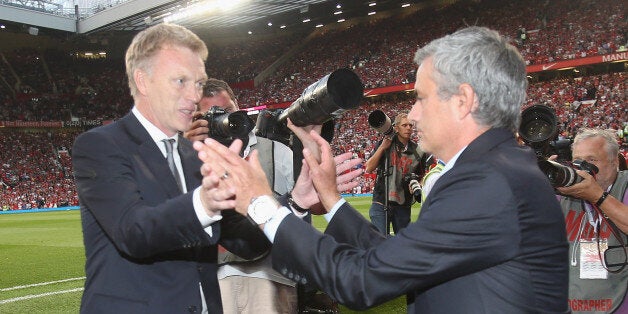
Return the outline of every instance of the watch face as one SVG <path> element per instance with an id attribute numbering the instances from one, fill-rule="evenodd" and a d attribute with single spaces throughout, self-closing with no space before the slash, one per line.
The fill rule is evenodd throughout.
<path id="1" fill-rule="evenodd" d="M 272 216 L 278 208 L 278 203 L 272 197 L 265 195 L 258 197 L 253 199 L 248 209 L 248 213 L 251 218 L 258 224 L 262 224 L 267 222 Z"/>

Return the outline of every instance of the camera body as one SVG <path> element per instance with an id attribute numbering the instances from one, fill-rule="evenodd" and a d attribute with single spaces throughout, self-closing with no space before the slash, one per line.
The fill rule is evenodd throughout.
<path id="1" fill-rule="evenodd" d="M 589 174 L 594 175 L 598 173 L 599 169 L 595 165 L 585 161 L 579 160 L 575 160 L 568 165 L 548 160 L 539 160 L 538 164 L 541 170 L 549 180 L 551 185 L 554 187 L 568 187 L 582 181 L 582 177 L 577 174 L 575 170 L 583 170 L 588 172 Z"/>
<path id="2" fill-rule="evenodd" d="M 410 194 L 414 197 L 415 201 L 420 202 L 421 202 L 421 196 L 422 190 L 421 192 L 420 178 L 417 174 L 413 173 L 409 173 L 403 177 L 403 181 L 408 187 Z"/>
<path id="3" fill-rule="evenodd" d="M 584 170 L 593 175 L 599 171 L 596 166 L 585 161 L 577 160 L 571 162 L 572 156 L 571 147 L 572 139 L 558 139 L 558 121 L 554 109 L 544 105 L 534 105 L 524 110 L 521 115 L 521 122 L 519 130 L 519 134 L 525 143 L 527 145 L 533 149 L 537 157 L 539 167 L 548 179 L 553 187 L 567 187 L 582 181 L 581 177 L 577 175 L 576 170 Z M 557 155 L 556 161 L 545 160 L 552 155 Z"/>
<path id="4" fill-rule="evenodd" d="M 242 139 L 247 139 L 249 133 L 254 127 L 253 121 L 245 111 L 228 112 L 217 106 L 213 106 L 199 118 L 207 121 L 209 130 L 208 136 L 227 146 L 237 138 Z"/>
<path id="5" fill-rule="evenodd" d="M 274 110 L 263 109 L 263 110 L 259 112 L 256 123 L 256 130 L 255 135 L 261 137 L 280 142 L 287 146 L 291 147 L 290 141 L 291 137 L 291 130 L 288 128 L 286 123 L 279 122 L 278 117 L 283 111 L 282 109 Z"/>

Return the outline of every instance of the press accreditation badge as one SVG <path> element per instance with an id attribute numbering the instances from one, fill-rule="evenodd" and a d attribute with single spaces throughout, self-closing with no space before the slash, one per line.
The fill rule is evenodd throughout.
<path id="1" fill-rule="evenodd" d="M 608 247 L 607 240 L 599 240 L 599 248 L 597 240 L 592 241 L 590 240 L 580 240 L 580 279 L 607 279 L 608 273 L 604 267 L 603 262 L 600 258 L 600 256 L 604 257 L 604 252 Z"/>

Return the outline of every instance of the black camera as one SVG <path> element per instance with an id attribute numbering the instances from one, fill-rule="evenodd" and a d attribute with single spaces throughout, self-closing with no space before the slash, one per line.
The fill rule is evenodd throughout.
<path id="1" fill-rule="evenodd" d="M 538 164 L 541 170 L 549 180 L 551 185 L 554 187 L 568 187 L 582 181 L 582 177 L 577 174 L 575 170 L 584 170 L 593 175 L 597 174 L 599 170 L 595 165 L 585 161 L 579 160 L 575 160 L 571 162 L 571 166 L 548 160 L 539 160 Z"/>
<path id="2" fill-rule="evenodd" d="M 408 173 L 410 174 L 405 175 L 403 179 L 403 182 L 408 186 L 410 194 L 414 197 L 415 201 L 420 202 L 421 202 L 421 186 L 419 182 L 420 178 L 417 174 L 413 173 Z"/>
<path id="3" fill-rule="evenodd" d="M 263 137 L 275 141 L 281 142 L 287 146 L 291 146 L 290 143 L 291 131 L 287 127 L 286 123 L 279 123 L 278 116 L 284 111 L 280 109 L 276 110 L 271 110 L 265 109 L 260 111 L 257 117 L 256 126 L 256 136 Z"/>
<path id="4" fill-rule="evenodd" d="M 521 122 L 519 130 L 519 134 L 523 141 L 534 150 L 536 155 L 539 160 L 544 159 L 552 155 L 557 155 L 557 161 L 562 162 L 567 162 L 571 160 L 571 139 L 557 139 L 558 131 L 558 120 L 553 108 L 543 105 L 534 105 L 522 111 L 521 118 Z"/>
<path id="5" fill-rule="evenodd" d="M 369 125 L 379 133 L 383 134 L 385 136 L 392 137 L 394 134 L 394 129 L 390 118 L 381 110 L 375 110 L 368 115 L 368 121 Z"/>
<path id="6" fill-rule="evenodd" d="M 208 127 L 209 129 L 208 136 L 227 146 L 236 139 L 248 139 L 249 132 L 254 128 L 254 121 L 249 117 L 245 111 L 227 112 L 224 109 L 217 106 L 213 106 L 199 118 L 208 121 Z"/>
<path id="7" fill-rule="evenodd" d="M 307 87 L 302 93 L 300 97 L 296 100 L 277 117 L 278 122 L 286 123 L 288 117 L 297 126 L 305 126 L 309 125 L 322 124 L 328 120 L 339 116 L 347 110 L 357 108 L 363 97 L 363 85 L 357 74 L 346 68 L 341 68 L 325 76 L 316 82 Z"/>
<path id="8" fill-rule="evenodd" d="M 326 122 L 338 117 L 347 110 L 357 108 L 363 97 L 363 85 L 357 74 L 347 68 L 342 68 L 330 73 L 306 88 L 298 99 L 293 102 L 289 107 L 283 110 L 262 110 L 257 118 L 255 135 L 288 144 L 292 133 L 287 126 L 288 117 L 297 126 L 317 125 L 322 124 L 324 134 Z"/>

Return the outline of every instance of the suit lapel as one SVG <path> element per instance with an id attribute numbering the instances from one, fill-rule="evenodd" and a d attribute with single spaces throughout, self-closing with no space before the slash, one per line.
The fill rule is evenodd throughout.
<path id="1" fill-rule="evenodd" d="M 187 188 L 188 192 L 192 191 L 194 189 L 199 186 L 202 179 L 200 172 L 200 167 L 202 163 L 198 157 L 197 153 L 194 149 L 191 142 L 180 135 L 179 134 L 178 141 L 178 150 L 181 160 Z"/>
<path id="2" fill-rule="evenodd" d="M 137 145 L 137 153 L 134 157 L 139 166 L 140 171 L 143 171 L 145 176 L 152 179 L 164 188 L 164 193 L 170 197 L 173 197 L 181 194 L 166 160 L 157 146 L 146 130 L 132 113 L 121 119 L 129 136 Z"/>

